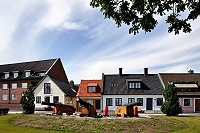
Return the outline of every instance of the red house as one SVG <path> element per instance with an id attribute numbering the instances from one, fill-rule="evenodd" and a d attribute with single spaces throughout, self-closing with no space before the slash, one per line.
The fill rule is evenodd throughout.
<path id="1" fill-rule="evenodd" d="M 101 93 L 102 84 L 102 80 L 81 80 L 80 84 L 76 97 L 80 98 L 93 105 L 96 109 L 100 109 Z M 76 108 L 78 112 L 80 106 L 77 101 L 77 105 Z"/>

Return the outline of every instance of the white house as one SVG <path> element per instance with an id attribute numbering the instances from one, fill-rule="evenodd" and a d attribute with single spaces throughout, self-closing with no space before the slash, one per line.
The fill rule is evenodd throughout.
<path id="1" fill-rule="evenodd" d="M 103 89 L 102 90 L 101 110 L 105 111 L 105 106 L 108 106 L 108 109 L 110 113 L 115 111 L 117 108 L 119 106 L 139 101 L 142 103 L 137 107 L 140 109 L 146 111 L 156 112 L 160 112 L 160 108 L 162 104 L 164 101 L 163 95 L 162 94 L 164 90 L 162 85 L 157 74 L 148 74 L 148 70 L 146 67 L 144 70 L 144 74 L 122 74 L 122 68 L 119 69 L 119 74 L 106 75 L 102 74 Z"/>
<path id="2" fill-rule="evenodd" d="M 77 89 L 73 86 L 68 83 L 64 82 L 54 78 L 47 75 L 43 78 L 34 91 L 35 97 L 35 109 L 38 110 L 44 109 L 47 105 L 41 105 L 41 103 L 42 101 L 51 103 L 55 103 L 60 102 L 64 104 L 72 105 L 75 107 L 76 105 L 75 98 L 77 91 Z"/>

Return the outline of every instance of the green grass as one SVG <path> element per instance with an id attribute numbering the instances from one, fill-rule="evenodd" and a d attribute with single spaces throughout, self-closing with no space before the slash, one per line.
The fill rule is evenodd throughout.
<path id="1" fill-rule="evenodd" d="M 30 115 L 17 114 L 11 115 L 0 116 L 0 133 L 40 133 L 59 133 L 66 132 L 70 133 L 71 132 L 76 133 L 74 132 L 91 133 L 98 133 L 107 132 L 112 133 L 117 132 L 115 133 L 140 132 L 145 133 L 152 132 L 162 132 L 185 133 L 200 133 L 200 117 L 194 117 L 190 116 L 184 117 L 178 117 L 156 116 L 152 116 L 152 119 L 145 118 L 141 119 L 101 119 L 79 118 L 80 119 L 72 118 L 47 117 L 38 115 Z"/>
<path id="2" fill-rule="evenodd" d="M 15 114 L 17 115 L 8 115 L 0 116 L 0 133 L 42 133 L 40 132 L 45 133 L 62 133 L 64 132 L 60 132 L 56 131 L 58 132 L 51 130 L 53 131 L 49 130 L 45 130 L 34 128 L 30 128 L 18 126 L 15 126 L 11 125 L 10 121 L 14 118 L 12 117 L 20 117 L 23 115 L 19 114 Z"/>
<path id="3" fill-rule="evenodd" d="M 178 120 L 182 121 L 188 125 L 188 128 L 178 131 L 172 132 L 175 133 L 200 133 L 200 117 L 198 116 L 184 116 L 186 117 L 182 116 L 183 117 L 172 117 Z"/>

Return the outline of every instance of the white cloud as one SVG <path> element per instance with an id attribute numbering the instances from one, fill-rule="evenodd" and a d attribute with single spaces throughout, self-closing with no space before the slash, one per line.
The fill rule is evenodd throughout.
<path id="1" fill-rule="evenodd" d="M 87 26 L 86 26 L 81 23 L 74 22 L 76 23 L 70 22 L 65 22 L 63 26 L 65 29 L 70 30 L 83 30 L 87 29 Z"/>

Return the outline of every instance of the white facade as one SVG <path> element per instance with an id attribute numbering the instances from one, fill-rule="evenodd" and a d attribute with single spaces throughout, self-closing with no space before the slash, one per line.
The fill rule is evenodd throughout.
<path id="1" fill-rule="evenodd" d="M 53 82 L 49 76 L 45 76 L 47 77 L 41 82 L 40 83 L 37 87 L 34 92 L 35 96 L 35 108 L 38 109 L 44 109 L 44 107 L 48 106 L 46 105 L 41 105 L 41 103 L 36 103 L 36 97 L 41 97 L 41 102 L 44 101 L 45 101 L 45 97 L 50 97 L 50 103 L 53 103 L 53 97 L 54 97 L 58 96 L 59 98 L 59 102 L 64 103 L 65 103 L 65 95 L 57 85 Z M 44 83 L 50 83 L 50 94 L 44 94 Z"/>
<path id="2" fill-rule="evenodd" d="M 150 99 L 151 102 L 150 102 L 152 109 L 149 111 L 156 112 L 160 112 L 160 107 L 162 106 L 157 106 L 157 98 L 163 98 L 163 103 L 164 101 L 163 95 L 102 95 L 101 107 L 101 111 L 102 109 L 104 112 L 106 104 L 106 99 L 108 98 L 112 98 L 112 106 L 108 106 L 109 113 L 110 112 L 114 112 L 117 108 L 119 106 L 116 106 L 116 98 L 122 98 L 122 105 L 128 104 L 128 99 L 130 98 L 134 98 L 136 103 L 137 99 L 138 98 L 143 98 L 143 106 L 138 106 L 139 109 L 140 107 L 140 109 L 145 111 L 146 109 L 147 111 L 147 99 Z"/>

